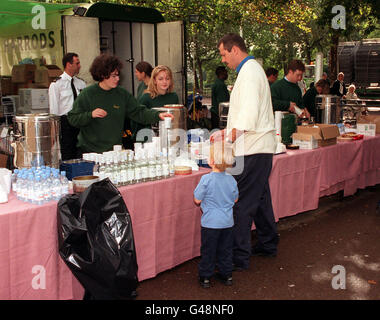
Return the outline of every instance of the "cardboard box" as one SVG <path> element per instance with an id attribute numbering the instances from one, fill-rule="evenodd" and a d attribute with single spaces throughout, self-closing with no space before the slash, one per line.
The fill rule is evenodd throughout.
<path id="1" fill-rule="evenodd" d="M 36 69 L 35 74 L 34 82 L 41 87 L 45 87 L 47 88 L 49 87 L 51 82 L 61 75 L 63 72 L 58 66 L 54 65 L 46 65 Z"/>
<path id="2" fill-rule="evenodd" d="M 358 119 L 357 124 L 362 123 L 369 123 L 376 124 L 376 131 L 375 129 L 376 134 L 380 134 L 380 115 L 369 115 L 365 116 L 362 116 Z"/>
<path id="3" fill-rule="evenodd" d="M 1 92 L 2 96 L 12 95 L 17 94 L 17 87 L 12 81 L 11 77 L 1 77 Z"/>
<path id="4" fill-rule="evenodd" d="M 292 142 L 294 145 L 298 145 L 300 149 L 313 149 L 318 148 L 318 140 L 314 138 L 315 137 L 311 134 L 299 133 L 293 133 L 292 138 Z"/>
<path id="5" fill-rule="evenodd" d="M 29 112 L 33 109 L 49 109 L 49 100 L 48 89 L 44 88 L 43 89 L 29 88 L 25 88 L 23 89 L 19 89 L 20 100 L 21 108 L 28 111 Z"/>
<path id="6" fill-rule="evenodd" d="M 308 134 L 312 135 L 318 142 L 318 146 L 322 147 L 336 144 L 337 142 L 337 138 L 340 134 L 338 127 L 336 125 L 326 124 L 315 124 L 317 125 L 297 126 L 297 133 Z"/>
<path id="7" fill-rule="evenodd" d="M 32 64 L 24 64 L 20 65 L 14 65 L 12 69 L 12 82 L 15 83 L 22 83 L 33 82 L 36 68 L 36 65 Z"/>

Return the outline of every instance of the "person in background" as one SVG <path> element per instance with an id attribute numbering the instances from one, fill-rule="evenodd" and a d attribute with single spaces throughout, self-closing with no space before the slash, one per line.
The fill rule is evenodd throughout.
<path id="1" fill-rule="evenodd" d="M 211 88 L 212 107 L 211 108 L 211 117 L 212 129 L 219 128 L 219 103 L 224 102 L 229 102 L 229 92 L 225 83 L 228 77 L 228 72 L 224 66 L 218 66 L 215 71 L 217 78 L 213 84 Z"/>
<path id="2" fill-rule="evenodd" d="M 229 68 L 236 70 L 238 74 L 230 98 L 230 103 L 226 129 L 217 131 L 211 135 L 210 141 L 228 140 L 233 144 L 238 170 L 231 172 L 237 182 L 239 191 L 239 200 L 234 207 L 234 246 L 233 253 L 234 271 L 248 270 L 251 255 L 273 256 L 277 254 L 278 234 L 272 205 L 269 182 L 269 178 L 272 167 L 273 155 L 276 149 L 276 141 L 273 109 L 271 100 L 270 89 L 266 75 L 262 67 L 253 57 L 248 55 L 246 46 L 243 39 L 237 34 L 228 33 L 219 40 L 218 47 L 222 60 Z M 256 227 L 258 238 L 257 244 L 251 249 L 251 235 L 252 221 Z"/>
<path id="3" fill-rule="evenodd" d="M 140 82 L 138 86 L 136 95 L 136 99 L 139 100 L 144 93 L 148 86 L 153 68 L 150 63 L 145 61 L 141 61 L 136 64 L 135 71 L 135 75 L 138 81 Z M 132 120 L 127 119 L 125 122 L 123 139 L 123 143 L 125 147 L 129 149 L 133 149 L 133 143 L 136 142 L 136 137 L 137 133 L 143 126 L 137 123 Z"/>
<path id="4" fill-rule="evenodd" d="M 78 54 L 74 53 L 68 53 L 63 56 L 62 62 L 64 69 L 64 73 L 49 85 L 49 113 L 60 116 L 60 136 L 61 158 L 63 161 L 68 160 L 75 159 L 77 155 L 76 145 L 78 141 L 77 137 L 79 133 L 78 129 L 70 125 L 67 119 L 67 114 L 73 107 L 74 101 L 80 93 L 86 86 L 86 83 L 81 79 L 77 77 L 81 67 Z"/>
<path id="5" fill-rule="evenodd" d="M 136 99 L 138 99 L 143 95 L 145 90 L 147 89 L 151 76 L 153 69 L 153 67 L 149 63 L 145 61 L 141 61 L 136 65 L 135 70 L 135 75 L 138 80 L 140 83 L 138 87 L 137 92 Z"/>
<path id="6" fill-rule="evenodd" d="M 333 85 L 330 90 L 331 94 L 337 95 L 341 97 L 345 96 L 347 92 L 346 86 L 344 82 L 344 73 L 342 72 L 341 71 L 338 75 L 337 79 L 333 84 Z"/>
<path id="7" fill-rule="evenodd" d="M 123 87 L 119 86 L 119 75 L 122 68 L 122 63 L 117 57 L 103 54 L 95 58 L 90 68 L 90 72 L 93 78 L 97 83 L 85 88 L 75 101 L 73 108 L 68 114 L 68 119 L 71 125 L 81 129 L 78 138 L 78 154 L 93 152 L 100 153 L 112 150 L 114 145 L 120 145 L 122 142 L 122 135 L 125 118 L 129 118 L 139 123 L 145 124 L 150 124 L 155 123 L 167 117 L 173 118 L 173 115 L 152 110 L 140 105 L 134 97 L 127 91 Z"/>
<path id="8" fill-rule="evenodd" d="M 328 74 L 325 72 L 323 72 L 322 77 L 323 80 L 327 81 L 327 82 L 330 88 L 330 80 L 328 78 Z"/>
<path id="9" fill-rule="evenodd" d="M 177 93 L 173 91 L 174 87 L 172 72 L 170 68 L 166 66 L 162 65 L 158 65 L 153 69 L 152 73 L 151 78 L 148 84 L 148 88 L 144 91 L 143 95 L 137 101 L 142 105 L 143 105 L 150 109 L 156 107 L 162 107 L 169 104 L 179 104 L 179 99 Z M 136 134 L 136 141 L 142 142 L 151 140 L 150 136 L 139 137 Z M 146 126 L 139 126 L 137 132 L 144 128 L 150 128 Z"/>
<path id="10" fill-rule="evenodd" d="M 276 69 L 272 67 L 268 68 L 265 72 L 270 86 L 271 85 L 277 81 L 279 71 Z"/>
<path id="11" fill-rule="evenodd" d="M 348 100 L 353 100 L 358 99 L 358 97 L 356 93 L 355 92 L 356 88 L 354 84 L 351 84 L 348 88 L 348 92 L 346 94 L 345 98 Z"/>
<path id="12" fill-rule="evenodd" d="M 320 79 L 312 88 L 308 89 L 304 96 L 303 97 L 303 104 L 310 114 L 310 116 L 315 118 L 317 114 L 316 108 L 315 101 L 316 96 L 320 94 L 328 94 L 330 89 L 328 82 L 326 80 Z"/>
<path id="13" fill-rule="evenodd" d="M 273 107 L 273 111 L 288 111 L 292 113 L 296 113 L 298 109 L 303 109 L 301 114 L 297 115 L 302 116 L 310 117 L 308 110 L 304 109 L 301 91 L 297 83 L 301 80 L 305 71 L 305 65 L 299 60 L 292 60 L 288 65 L 286 74 L 283 79 L 277 81 L 270 87 Z"/>
<path id="14" fill-rule="evenodd" d="M 201 207 L 202 211 L 201 224 L 201 260 L 199 264 L 199 279 L 200 285 L 204 288 L 210 288 L 210 278 L 214 275 L 216 266 L 218 271 L 215 275 L 220 281 L 226 285 L 232 285 L 233 257 L 233 227 L 234 223 L 233 214 L 233 206 L 238 200 L 238 188 L 235 179 L 230 175 L 225 173 L 226 167 L 232 167 L 233 163 L 232 145 L 220 141 L 210 145 L 210 154 L 208 163 L 212 170 L 210 173 L 202 176 L 199 183 L 194 191 L 194 202 Z"/>

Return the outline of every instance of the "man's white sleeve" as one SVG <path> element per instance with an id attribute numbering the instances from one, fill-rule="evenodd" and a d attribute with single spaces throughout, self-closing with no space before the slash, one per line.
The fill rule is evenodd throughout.
<path id="1" fill-rule="evenodd" d="M 59 89 L 56 84 L 55 82 L 54 82 L 50 84 L 49 91 L 49 110 L 50 114 L 60 115 L 59 114 Z"/>

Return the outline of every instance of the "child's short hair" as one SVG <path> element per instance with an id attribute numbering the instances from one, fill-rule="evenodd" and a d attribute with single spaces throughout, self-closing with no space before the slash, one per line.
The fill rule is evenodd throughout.
<path id="1" fill-rule="evenodd" d="M 233 166 L 234 162 L 234 157 L 232 145 L 230 143 L 226 143 L 222 141 L 217 141 L 219 142 L 215 142 L 210 145 L 210 155 L 209 153 L 210 160 L 214 161 L 215 168 L 221 171 L 225 171 L 228 168 Z"/>

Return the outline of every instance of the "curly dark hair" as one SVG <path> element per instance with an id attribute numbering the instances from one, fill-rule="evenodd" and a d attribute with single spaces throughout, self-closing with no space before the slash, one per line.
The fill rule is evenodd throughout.
<path id="1" fill-rule="evenodd" d="M 123 65 L 120 59 L 115 56 L 113 56 L 105 54 L 101 54 L 95 58 L 89 70 L 94 80 L 100 82 L 104 80 L 109 78 L 112 72 L 116 70 L 120 73 L 121 68 L 122 69 Z"/>

